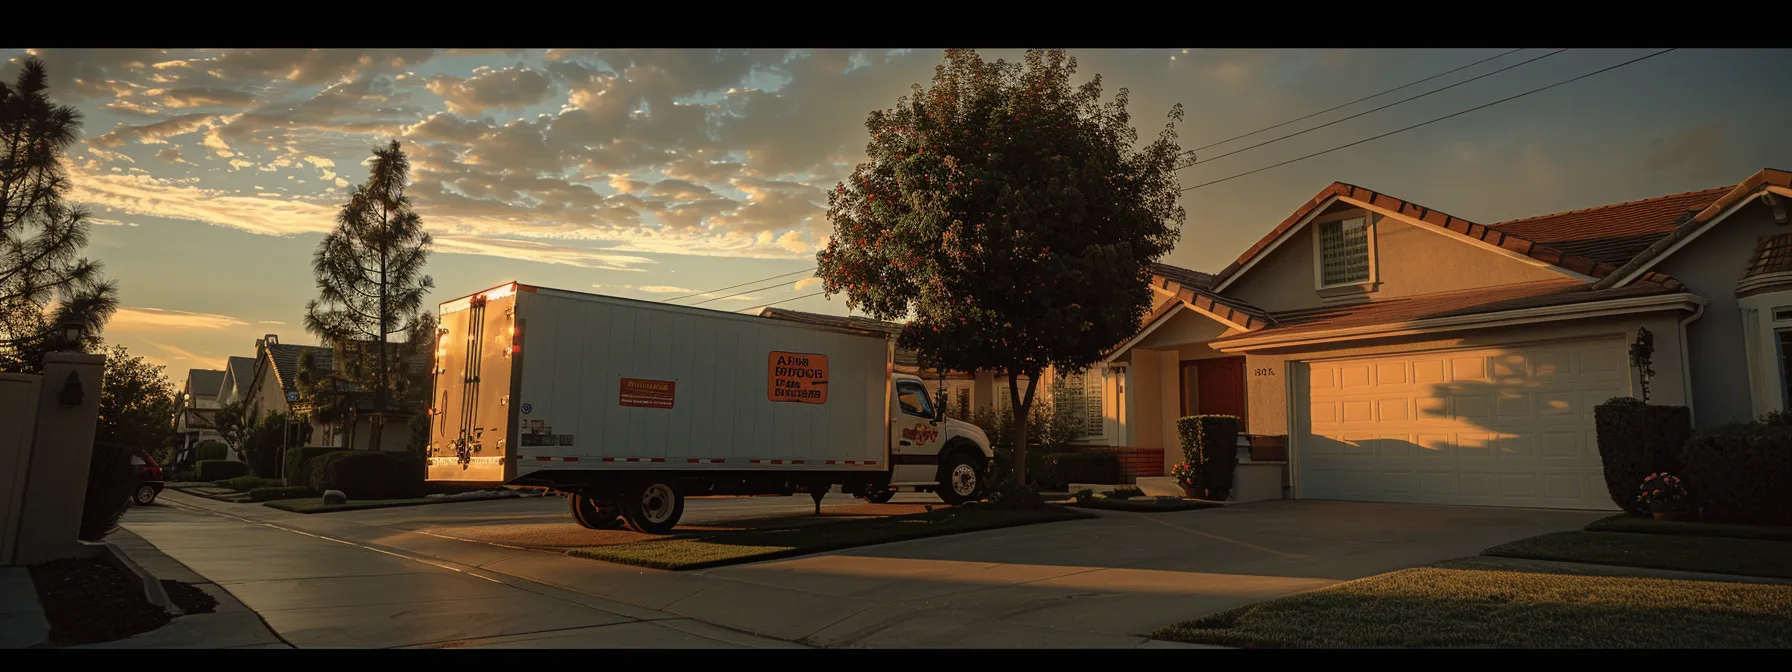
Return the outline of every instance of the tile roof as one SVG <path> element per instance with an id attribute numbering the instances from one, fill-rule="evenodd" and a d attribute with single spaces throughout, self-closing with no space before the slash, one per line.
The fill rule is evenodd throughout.
<path id="1" fill-rule="evenodd" d="M 196 397 L 215 397 L 221 386 L 225 371 L 214 370 L 190 369 L 187 378 L 187 390 Z"/>
<path id="2" fill-rule="evenodd" d="M 253 357 L 242 357 L 232 356 L 227 359 L 226 371 L 231 382 L 240 390 L 250 383 L 253 376 L 255 361 Z M 224 395 L 223 382 L 221 378 L 218 395 L 221 400 Z"/>
<path id="3" fill-rule="evenodd" d="M 1213 275 L 1206 273 L 1162 263 L 1151 263 L 1150 269 L 1154 276 L 1173 281 L 1184 286 L 1206 289 L 1212 286 L 1214 279 Z"/>
<path id="4" fill-rule="evenodd" d="M 1624 264 L 1657 240 L 1673 231 L 1677 223 L 1708 206 L 1736 186 L 1735 185 L 1507 221 L 1489 225 L 1492 229 L 1534 240 L 1539 244 L 1615 266 Z"/>
<path id="5" fill-rule="evenodd" d="M 1745 279 L 1775 273 L 1792 272 L 1792 233 L 1760 237 L 1757 249 L 1744 274 Z"/>
<path id="6" fill-rule="evenodd" d="M 1286 337 L 1360 327 L 1386 325 L 1393 327 L 1422 320 L 1485 314 L 1516 310 L 1673 293 L 1678 289 L 1651 282 L 1637 283 L 1620 288 L 1593 290 L 1591 284 L 1569 278 L 1562 278 L 1391 299 L 1276 313 L 1277 326 L 1259 331 L 1233 335 L 1212 341 L 1218 347 L 1230 342 Z"/>
<path id="7" fill-rule="evenodd" d="M 1699 232 L 1707 224 L 1758 193 L 1774 187 L 1781 189 L 1792 188 L 1792 172 L 1768 168 L 1763 168 L 1720 195 L 1702 209 L 1678 222 L 1672 231 L 1653 242 L 1612 273 L 1595 283 L 1598 288 L 1608 287 L 1623 281 L 1665 254 L 1676 245 Z M 1671 282 L 1671 278 L 1652 270 L 1640 276 L 1643 281 Z"/>
<path id="8" fill-rule="evenodd" d="M 1179 301 L 1203 311 L 1210 312 L 1242 326 L 1248 331 L 1263 328 L 1274 323 L 1268 312 L 1240 300 L 1209 291 L 1215 276 L 1163 264 L 1152 264 L 1152 286 L 1171 294 Z M 1148 325 L 1173 307 L 1175 303 L 1167 303 L 1145 316 L 1140 325 Z"/>

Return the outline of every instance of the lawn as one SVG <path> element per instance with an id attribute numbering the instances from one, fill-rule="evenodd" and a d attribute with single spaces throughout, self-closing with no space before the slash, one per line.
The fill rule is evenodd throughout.
<path id="1" fill-rule="evenodd" d="M 1178 499 L 1164 500 L 1148 497 L 1131 498 L 1127 499 L 1098 497 L 1083 501 L 1071 501 L 1067 505 L 1081 508 L 1149 513 L 1195 510 L 1222 507 L 1217 503 Z"/>
<path id="2" fill-rule="evenodd" d="M 282 479 L 266 478 L 250 475 L 213 482 L 216 486 L 244 492 L 263 487 L 281 486 L 285 484 Z"/>
<path id="3" fill-rule="evenodd" d="M 487 501 L 510 498 L 517 495 L 501 495 L 473 497 L 464 492 L 459 496 L 442 496 L 414 498 L 355 500 L 340 504 L 325 504 L 320 497 L 315 496 L 304 498 L 268 501 L 263 503 L 264 506 L 297 513 L 312 514 L 373 509 L 478 501 Z"/>
<path id="4" fill-rule="evenodd" d="M 1584 530 L 1591 532 L 1619 532 L 1649 534 L 1662 534 L 1792 541 L 1792 527 L 1786 527 L 1658 520 L 1622 514 L 1618 514 L 1592 522 Z"/>
<path id="5" fill-rule="evenodd" d="M 1792 648 L 1792 586 L 1549 573 L 1539 568 L 1500 565 L 1494 558 L 1453 562 L 1389 573 L 1230 610 L 1159 630 L 1151 638 L 1249 648 L 1441 648 L 1468 647 L 1523 648 Z"/>
<path id="6" fill-rule="evenodd" d="M 1487 549 L 1483 555 L 1599 564 L 1761 577 L 1792 578 L 1792 542 L 1758 539 L 1604 532 L 1558 532 L 1520 540 Z"/>
<path id="7" fill-rule="evenodd" d="M 569 555 L 657 569 L 689 570 L 802 555 L 898 541 L 1040 523 L 1090 518 L 1092 514 L 1059 507 L 1032 509 L 1006 509 L 972 505 L 917 514 L 774 529 L 731 531 L 574 549 Z"/>

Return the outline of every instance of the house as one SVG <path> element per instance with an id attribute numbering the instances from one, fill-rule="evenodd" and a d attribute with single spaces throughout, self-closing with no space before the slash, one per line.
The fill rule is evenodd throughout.
<path id="1" fill-rule="evenodd" d="M 252 379 L 256 360 L 248 357 L 230 356 L 227 360 L 223 379 L 216 395 L 217 403 L 220 408 L 242 400 L 246 397 L 249 385 Z"/>
<path id="2" fill-rule="evenodd" d="M 1160 265 L 1151 280 L 1156 302 L 1138 333 L 1107 356 L 1100 374 L 1115 398 L 1105 415 L 1109 445 L 1163 449 L 1165 463 L 1180 460 L 1175 420 L 1193 414 L 1236 414 L 1250 434 L 1286 436 L 1288 460 L 1240 465 L 1254 473 L 1272 473 L 1290 498 L 1612 510 L 1595 441 L 1593 407 L 1613 397 L 1632 396 L 1691 408 L 1696 427 L 1720 425 L 1787 408 L 1792 386 L 1792 226 L 1787 223 L 1792 173 L 1768 168 L 1730 186 L 1484 225 L 1359 186 L 1337 182 L 1324 188 L 1215 275 Z"/>
<path id="3" fill-rule="evenodd" d="M 320 420 L 318 411 L 301 395 L 299 385 L 300 361 L 309 353 L 316 373 L 326 374 L 334 370 L 333 353 L 328 347 L 280 343 L 277 335 L 269 334 L 256 341 L 257 352 L 247 386 L 242 394 L 247 418 L 259 419 L 271 412 L 284 414 L 290 428 L 287 435 L 287 447 L 309 446 L 366 449 L 371 445 L 371 417 L 365 413 L 374 407 L 370 396 L 358 391 L 344 390 L 359 411 L 353 422 Z M 388 414 L 381 440 L 383 450 L 404 450 L 410 442 L 406 416 Z M 428 355 L 412 358 L 406 365 L 416 372 L 424 372 L 429 366 Z"/>
<path id="4" fill-rule="evenodd" d="M 221 440 L 215 426 L 215 412 L 221 405 L 216 396 L 226 372 L 217 370 L 190 369 L 184 381 L 177 402 L 178 409 L 175 421 L 175 429 L 179 442 L 178 453 L 183 454 L 202 441 Z"/>

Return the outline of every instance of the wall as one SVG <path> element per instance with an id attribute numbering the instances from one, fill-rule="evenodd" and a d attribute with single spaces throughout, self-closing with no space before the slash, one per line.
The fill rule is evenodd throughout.
<path id="1" fill-rule="evenodd" d="M 1734 290 L 1754 253 L 1759 237 L 1787 232 L 1790 227 L 1773 223 L 1770 208 L 1755 200 L 1717 224 L 1651 269 L 1674 277 L 1709 302 L 1702 317 L 1688 326 L 1695 422 L 1702 427 L 1749 420 L 1753 417 L 1749 370 L 1744 343 L 1742 313 Z"/>
<path id="2" fill-rule="evenodd" d="M 44 356 L 45 365 L 35 416 L 34 443 L 27 469 L 22 482 L 23 494 L 17 497 L 17 525 L 12 535 L 12 557 L 0 559 L 0 563 L 26 565 L 79 556 L 78 536 L 98 415 L 105 356 L 54 351 Z M 76 375 L 83 393 L 80 405 L 64 406 L 59 398 L 71 373 Z"/>
<path id="3" fill-rule="evenodd" d="M 1755 294 L 1738 300 L 1743 316 L 1749 371 L 1753 372 L 1751 382 L 1752 417 L 1759 417 L 1770 412 L 1787 410 L 1791 401 L 1787 397 L 1779 336 L 1779 331 L 1792 330 L 1792 319 L 1775 320 L 1775 313 L 1792 306 L 1792 289 Z M 1695 373 L 1695 380 L 1700 377 Z"/>
<path id="4" fill-rule="evenodd" d="M 1653 362 L 1656 375 L 1651 381 L 1651 404 L 1683 404 L 1686 399 L 1678 331 L 1678 319 L 1686 314 L 1681 311 L 1664 311 L 1657 313 L 1478 330 L 1441 336 L 1422 336 L 1383 340 L 1371 345 L 1351 345 L 1334 349 L 1306 348 L 1247 355 L 1247 409 L 1252 427 L 1262 434 L 1287 433 L 1289 428 L 1287 383 L 1293 369 L 1290 361 L 1383 355 L 1451 348 L 1477 348 L 1547 341 L 1604 337 L 1622 338 L 1630 342 L 1639 328 L 1647 327 L 1654 335 L 1655 351 Z M 1269 376 L 1251 375 L 1261 368 L 1276 372 Z"/>
<path id="5" fill-rule="evenodd" d="M 260 365 L 246 404 L 253 417 L 244 418 L 251 422 L 257 421 L 269 412 L 289 413 L 289 408 L 282 389 L 272 368 L 271 362 L 266 361 L 265 356 Z"/>
<path id="6" fill-rule="evenodd" d="M 1375 221 L 1374 251 L 1379 288 L 1368 298 L 1375 300 L 1568 277 L 1563 274 L 1478 247 L 1455 234 L 1408 224 L 1395 218 L 1377 215 Z M 1317 295 L 1314 262 L 1314 227 L 1308 224 L 1222 293 L 1274 312 L 1329 305 Z M 1332 207 L 1327 214 L 1349 211 L 1350 207 Z"/>

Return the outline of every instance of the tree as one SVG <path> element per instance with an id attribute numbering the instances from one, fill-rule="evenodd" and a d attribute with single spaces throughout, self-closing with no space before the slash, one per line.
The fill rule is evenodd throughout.
<path id="1" fill-rule="evenodd" d="M 286 445 L 289 429 L 285 413 L 269 411 L 248 427 L 239 446 L 239 450 L 244 460 L 255 474 L 264 478 L 274 478 L 278 476 L 282 450 Z"/>
<path id="2" fill-rule="evenodd" d="M 41 372 L 42 353 L 50 350 L 99 348 L 101 329 L 117 307 L 116 284 L 103 278 L 101 264 L 78 256 L 88 238 L 88 213 L 62 200 L 71 185 L 61 159 L 81 128 L 81 114 L 72 107 L 56 104 L 47 97 L 47 76 L 43 64 L 35 58 L 25 58 L 15 84 L 0 83 L 0 371 Z M 76 319 L 86 327 L 84 343 L 67 343 L 57 326 Z"/>
<path id="3" fill-rule="evenodd" d="M 1068 371 L 1084 369 L 1136 331 L 1150 304 L 1149 265 L 1174 248 L 1184 218 L 1175 175 L 1179 150 L 1173 125 L 1182 117 L 1180 104 L 1169 111 L 1169 122 L 1154 142 L 1137 149 L 1124 88 L 1103 104 L 1099 75 L 1077 87 L 1070 82 L 1077 63 L 1059 51 L 1029 51 L 1023 64 L 984 61 L 972 50 L 949 50 L 930 87 L 916 86 L 891 109 L 870 113 L 868 159 L 830 193 L 828 214 L 834 233 L 817 258 L 825 292 L 846 294 L 848 306 L 887 321 L 909 317 L 898 343 L 956 371 L 992 370 L 1006 373 L 1015 418 L 1029 418 L 1040 373 L 1049 366 Z M 1018 483 L 1025 483 L 1027 428 L 1017 421 L 1013 461 Z M 1024 392 L 1016 382 L 1020 375 L 1029 379 Z"/>
<path id="4" fill-rule="evenodd" d="M 372 395 L 370 449 L 379 450 L 385 415 L 397 410 L 406 395 L 405 356 L 434 344 L 433 328 L 419 309 L 434 280 L 422 273 L 431 240 L 404 191 L 409 181 L 409 163 L 395 139 L 387 147 L 375 148 L 368 181 L 356 187 L 339 213 L 336 227 L 320 244 L 312 261 L 320 296 L 306 305 L 305 328 L 332 346 L 336 370 L 331 374 Z M 391 343 L 390 336 L 403 333 L 409 336 L 403 343 Z"/>
<path id="5" fill-rule="evenodd" d="M 221 406 L 214 415 L 213 425 L 225 443 L 239 451 L 253 423 L 249 417 L 245 400 L 240 400 Z"/>
<path id="6" fill-rule="evenodd" d="M 125 345 L 114 345 L 105 362 L 100 393 L 99 417 L 95 435 L 95 442 L 114 443 L 149 452 L 160 461 L 165 461 L 164 450 L 169 447 L 174 436 L 174 427 L 171 421 L 177 409 L 174 387 L 165 374 L 165 367 L 148 363 L 143 358 L 130 356 Z"/>

